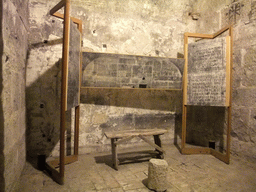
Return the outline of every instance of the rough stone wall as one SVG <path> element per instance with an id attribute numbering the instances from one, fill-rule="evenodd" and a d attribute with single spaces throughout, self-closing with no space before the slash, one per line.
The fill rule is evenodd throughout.
<path id="1" fill-rule="evenodd" d="M 233 67 L 233 94 L 232 127 L 232 133 L 231 131 L 232 139 L 232 153 L 243 157 L 246 159 L 256 162 L 256 96 L 255 98 L 256 90 L 256 20 L 256 0 L 248 1 L 237 1 L 230 3 L 228 7 L 222 10 L 222 21 L 221 25 L 224 26 L 228 23 L 232 23 L 234 28 Z"/>
<path id="2" fill-rule="evenodd" d="M 84 32 L 83 37 L 83 43 L 84 47 L 94 51 L 103 51 L 119 53 L 124 53 L 139 55 L 166 56 L 176 58 L 178 52 L 183 52 L 183 39 L 184 31 L 194 27 L 194 23 L 189 19 L 188 12 L 190 8 L 190 1 L 185 0 L 181 1 L 164 1 L 166 0 L 154 1 L 149 0 L 137 1 L 133 0 L 129 1 L 116 1 L 118 0 L 106 1 L 77 0 L 72 2 L 72 15 L 73 15 L 83 20 L 83 28 Z"/>
<path id="3" fill-rule="evenodd" d="M 3 189 L 5 188 L 4 173 L 4 136 L 4 121 L 3 110 L 2 95 L 3 85 L 2 68 L 2 64 L 3 58 L 2 60 L 3 50 L 3 44 L 2 27 L 3 8 L 3 4 L 1 0 L 0 5 L 0 57 L 1 55 L 0 64 L 0 93 L 1 97 L 0 102 L 0 188 Z"/>
<path id="4" fill-rule="evenodd" d="M 214 33 L 220 29 L 221 25 L 221 10 L 227 6 L 231 0 L 225 0 L 211 1 L 203 0 L 199 0 L 192 4 L 191 5 L 191 15 L 190 13 L 191 18 L 198 19 L 193 21 L 197 22 L 196 23 L 196 31 L 193 32 L 210 34 Z"/>
<path id="5" fill-rule="evenodd" d="M 183 32 L 195 32 L 211 34 L 230 23 L 234 23 L 234 41 L 233 92 L 232 129 L 232 154 L 240 155 L 248 159 L 255 160 L 255 99 L 254 95 L 255 89 L 255 23 L 256 13 L 255 8 L 256 4 L 254 0 L 250 1 L 234 1 L 229 0 L 213 1 L 200 0 L 196 1 L 133 1 L 107 1 L 73 0 L 71 15 L 83 20 L 83 30 L 82 41 L 84 50 L 89 51 L 158 56 L 176 57 L 178 53 L 183 53 Z M 48 12 L 58 1 L 40 1 L 30 0 L 30 24 L 31 30 L 29 38 L 30 46 L 29 58 L 27 70 L 28 140 L 28 149 L 32 154 L 41 153 L 49 154 L 58 142 L 59 119 L 60 69 L 62 26 L 62 21 L 50 16 Z M 144 103 L 137 108 L 126 100 L 120 106 L 115 106 L 116 102 L 112 100 L 114 96 L 118 96 L 119 92 L 111 95 L 104 93 L 106 97 L 97 96 L 94 101 L 84 101 L 81 105 L 80 152 L 107 150 L 109 142 L 103 136 L 102 126 L 110 125 L 114 128 L 116 124 L 120 127 L 129 128 L 137 126 L 134 120 L 127 124 L 129 118 L 134 119 L 142 117 L 150 117 L 154 114 L 161 113 L 163 118 L 169 109 L 157 108 L 154 104 L 150 106 Z M 188 131 L 188 142 L 206 146 L 210 140 L 214 140 L 219 151 L 225 149 L 225 133 L 226 129 L 225 110 L 212 107 L 190 107 L 188 111 L 188 123 L 192 126 Z M 69 138 L 73 135 L 71 126 L 73 121 L 70 117 L 71 112 L 68 112 L 67 134 Z M 169 128 L 177 126 L 170 124 L 165 124 Z M 139 101 L 144 101 L 142 92 Z M 165 105 L 164 101 L 160 100 L 161 106 Z M 164 93 L 161 98 L 168 97 Z M 57 147 L 53 152 L 57 154 Z M 173 133 L 168 139 L 173 138 Z M 169 115 L 174 112 L 171 110 Z"/>
<path id="6" fill-rule="evenodd" d="M 194 29 L 195 24 L 188 15 L 191 6 L 189 0 L 179 1 L 154 1 L 148 0 L 138 1 L 134 0 L 126 1 L 113 0 L 109 1 L 105 0 L 101 1 L 81 0 L 72 1 L 71 15 L 80 19 L 83 21 L 83 32 L 82 37 L 83 49 L 89 51 L 129 54 L 152 56 L 177 57 L 178 53 L 183 53 L 183 34 L 190 29 Z M 30 0 L 29 6 L 30 10 L 30 23 L 31 31 L 29 37 L 29 42 L 30 48 L 27 69 L 27 88 L 28 140 L 28 151 L 29 157 L 41 153 L 57 155 L 58 149 L 59 115 L 60 91 L 60 60 L 61 56 L 62 20 L 53 17 L 49 15 L 49 10 L 59 1 Z M 143 101 L 143 91 L 140 95 L 140 100 L 144 104 L 138 107 L 128 107 L 131 105 L 125 105 L 117 106 L 113 105 L 104 104 L 99 104 L 99 99 L 92 104 L 86 101 L 81 104 L 80 131 L 80 153 L 95 151 L 109 150 L 110 141 L 107 141 L 103 134 L 103 130 L 102 126 L 108 125 L 114 130 L 116 126 L 120 128 L 133 128 L 140 126 L 149 128 L 154 126 L 162 119 L 170 119 L 163 125 L 158 126 L 171 130 L 165 141 L 170 142 L 174 136 L 175 119 L 174 110 L 168 111 L 168 109 L 154 108 L 155 111 L 151 110 L 152 105 L 157 106 L 157 104 L 145 104 Z M 70 117 L 71 112 L 69 110 L 67 122 L 67 137 L 73 136 L 72 126 L 74 121 Z M 162 98 L 160 106 L 169 106 L 168 101 L 166 104 L 166 97 L 174 95 L 162 93 L 157 97 Z M 134 123 L 134 119 L 146 119 L 138 124 L 139 120 Z M 181 98 L 181 92 L 176 97 Z"/>
<path id="7" fill-rule="evenodd" d="M 1 116 L 1 159 L 1 177 L 4 181 L 1 184 L 0 191 L 13 191 L 15 188 L 16 182 L 19 178 L 25 164 L 26 156 L 25 147 L 26 117 L 25 94 L 25 69 L 27 54 L 28 13 L 28 1 L 21 1 L 5 0 L 0 2 L 2 7 L 1 16 L 2 23 L 1 28 L 1 38 L 3 38 L 3 47 L 1 47 L 1 87 L 2 85 L 1 92 Z"/>

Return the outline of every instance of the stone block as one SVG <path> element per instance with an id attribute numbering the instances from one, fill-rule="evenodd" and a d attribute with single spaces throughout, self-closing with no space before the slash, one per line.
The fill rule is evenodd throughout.
<path id="1" fill-rule="evenodd" d="M 256 86 L 255 77 L 256 79 L 256 55 L 256 49 L 248 48 L 250 49 L 246 49 L 246 52 L 243 59 L 244 60 L 243 67 L 244 72 L 242 78 L 242 82 L 241 80 L 242 85 L 247 87 L 252 86 Z"/>
<path id="2" fill-rule="evenodd" d="M 95 113 L 92 118 L 94 120 L 92 120 L 94 124 L 99 124 L 106 123 L 108 118 L 106 114 L 99 113 Z"/>
<path id="3" fill-rule="evenodd" d="M 233 137 L 237 137 L 240 141 L 247 141 L 247 143 L 250 139 L 248 127 L 249 127 L 249 110 L 246 108 L 236 108 L 234 107 L 232 111 L 232 129 L 231 134 Z"/>
<path id="4" fill-rule="evenodd" d="M 150 159 L 149 163 L 148 174 L 148 188 L 158 192 L 166 191 L 167 189 L 167 177 L 168 165 L 166 161 L 161 159 Z"/>
<path id="5" fill-rule="evenodd" d="M 250 140 L 254 143 L 256 143 L 256 109 L 252 109 L 250 115 L 249 128 Z"/>
<path id="6" fill-rule="evenodd" d="M 255 98 L 256 92 L 256 88 L 241 88 L 234 90 L 232 95 L 233 97 L 232 101 L 234 105 L 234 106 L 241 107 L 256 107 L 256 96 Z"/>

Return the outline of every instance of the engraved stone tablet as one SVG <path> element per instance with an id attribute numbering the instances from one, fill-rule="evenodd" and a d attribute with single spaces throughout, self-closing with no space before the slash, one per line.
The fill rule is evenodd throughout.
<path id="1" fill-rule="evenodd" d="M 79 105 L 79 81 L 80 61 L 80 46 L 81 48 L 80 39 L 80 33 L 78 29 L 77 30 L 77 25 L 70 21 L 70 35 L 69 50 L 69 54 L 68 73 L 68 78 L 67 97 L 67 109 L 70 109 Z"/>
<path id="2" fill-rule="evenodd" d="M 198 42 L 188 44 L 188 78 L 187 101 L 188 105 L 214 106 L 225 106 L 226 92 L 226 37 L 200 41 Z"/>
<path id="3" fill-rule="evenodd" d="M 83 52 L 83 67 L 82 71 L 83 75 L 82 86 L 87 87 L 115 87 L 138 88 L 153 88 L 176 89 L 181 89 L 184 63 L 184 59 L 169 58 L 144 56 L 128 55 L 115 54 L 103 53 Z"/>

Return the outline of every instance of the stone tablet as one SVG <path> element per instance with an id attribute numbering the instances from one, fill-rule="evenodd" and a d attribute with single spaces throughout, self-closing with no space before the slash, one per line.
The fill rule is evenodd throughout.
<path id="1" fill-rule="evenodd" d="M 77 28 L 77 25 L 70 21 L 70 33 L 69 52 L 68 72 L 67 102 L 67 110 L 68 110 L 79 105 L 79 92 L 80 74 L 79 76 L 80 70 L 80 50 L 81 46 L 80 39 L 80 32 Z"/>
<path id="2" fill-rule="evenodd" d="M 82 85 L 84 87 L 111 87 L 134 88 L 152 88 L 175 89 L 181 89 L 183 72 L 184 63 L 184 59 L 156 57 L 145 56 L 127 55 L 115 54 L 103 53 L 83 52 L 83 67 L 82 72 L 83 76 Z"/>
<path id="3" fill-rule="evenodd" d="M 226 94 L 226 37 L 216 38 L 217 39 L 204 40 L 197 42 L 188 44 L 188 78 L 187 101 L 187 105 L 213 106 L 225 106 Z"/>

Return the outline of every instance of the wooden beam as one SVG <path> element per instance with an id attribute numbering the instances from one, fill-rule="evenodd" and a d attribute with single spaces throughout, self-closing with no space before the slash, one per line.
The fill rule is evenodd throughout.
<path id="1" fill-rule="evenodd" d="M 190 33 L 186 32 L 185 35 L 185 36 L 190 37 L 201 38 L 212 39 L 213 37 L 213 35 L 207 34 L 194 33 Z"/>
<path id="2" fill-rule="evenodd" d="M 223 28 L 217 32 L 213 34 L 213 38 L 214 38 L 220 35 L 228 30 L 230 30 L 230 26 L 227 26 Z"/>
<path id="3" fill-rule="evenodd" d="M 138 135 L 138 137 L 139 137 L 143 140 L 149 144 L 153 147 L 162 152 L 165 153 L 165 152 L 162 148 L 158 146 L 154 143 L 152 142 L 148 139 L 141 135 Z"/>
<path id="4" fill-rule="evenodd" d="M 70 18 L 74 23 L 78 25 L 78 28 L 81 33 L 82 33 L 82 20 L 80 20 L 74 17 L 70 17 Z M 53 13 L 55 14 L 51 14 L 54 16 L 61 19 L 64 19 L 64 15 L 58 12 Z"/>
<path id="5" fill-rule="evenodd" d="M 63 43 L 62 62 L 62 75 L 61 94 L 61 108 L 60 127 L 60 175 L 62 180 L 64 181 L 65 163 L 65 121 L 66 115 L 65 115 L 67 107 L 67 87 L 68 67 L 68 62 L 69 44 L 69 40 L 70 20 L 70 0 L 66 0 L 66 4 L 64 10 L 64 28 Z"/>
<path id="6" fill-rule="evenodd" d="M 64 19 L 64 14 L 58 13 L 60 12 L 56 12 L 52 14 L 54 16 L 61 19 Z"/>
<path id="7" fill-rule="evenodd" d="M 46 172 L 49 174 L 54 181 L 61 185 L 64 185 L 64 178 L 62 177 L 61 176 L 59 172 L 53 167 L 46 162 L 45 165 Z"/>
<path id="8" fill-rule="evenodd" d="M 226 154 L 221 153 L 213 149 L 211 149 L 211 154 L 218 159 L 228 164 L 230 163 L 229 160 L 228 155 Z"/>
<path id="9" fill-rule="evenodd" d="M 103 133 L 105 134 L 107 138 L 120 138 L 132 136 L 137 136 L 141 135 L 146 136 L 157 135 L 161 135 L 168 132 L 166 129 L 142 129 L 138 130 L 131 130 L 117 131 L 107 132 Z"/>
<path id="10" fill-rule="evenodd" d="M 75 162 L 78 160 L 78 156 L 77 155 L 73 155 L 71 156 L 66 156 L 65 159 L 65 165 L 68 164 Z M 59 158 L 54 159 L 56 160 L 48 161 L 47 163 L 52 166 L 52 167 L 57 168 L 61 165 L 60 164 Z"/>
<path id="11" fill-rule="evenodd" d="M 50 10 L 50 14 L 52 15 L 60 9 L 65 6 L 66 2 L 66 0 L 61 0 L 61 1 Z M 70 0 L 67 0 L 68 1 Z"/>
<path id="12" fill-rule="evenodd" d="M 182 118 L 182 131 L 181 146 L 181 151 L 185 148 L 186 140 L 186 128 L 187 112 L 187 106 L 183 105 Z"/>
<path id="13" fill-rule="evenodd" d="M 181 150 L 185 148 L 186 138 L 186 128 L 187 110 L 187 92 L 188 76 L 187 72 L 188 68 L 188 33 L 185 33 L 184 38 L 184 56 L 185 62 L 183 76 L 183 97 L 182 114 L 182 127 Z"/>
<path id="14" fill-rule="evenodd" d="M 119 53 L 107 52 L 109 53 L 105 52 L 103 53 L 105 54 L 116 55 L 133 56 L 140 57 L 144 57 L 146 56 L 144 55 L 139 55 L 131 54 Z M 101 53 L 103 52 L 95 51 L 89 51 L 85 48 L 82 48 L 82 52 L 93 53 Z M 153 58 L 164 58 L 168 59 L 168 58 L 172 59 L 174 58 L 169 57 L 155 56 L 147 56 L 145 57 Z M 183 60 L 183 58 L 175 58 L 175 59 L 179 59 Z"/>
<path id="15" fill-rule="evenodd" d="M 117 145 L 114 143 L 118 140 L 115 138 L 111 138 L 111 143 L 112 155 L 112 159 L 113 165 L 116 170 L 118 170 L 118 166 L 119 162 L 117 156 Z"/>
<path id="16" fill-rule="evenodd" d="M 74 155 L 78 155 L 79 151 L 78 152 L 79 144 L 79 125 L 80 111 L 80 107 L 79 105 L 75 107 L 75 124 L 74 139 Z"/>
<path id="17" fill-rule="evenodd" d="M 230 104 L 228 108 L 227 126 L 227 143 L 226 150 L 228 162 L 230 160 L 230 156 L 231 140 L 231 124 L 232 114 L 231 115 L 232 108 L 232 76 L 233 70 L 232 72 L 233 66 L 233 34 L 233 28 L 231 25 L 229 29 L 230 43 L 230 91 Z"/>
<path id="18" fill-rule="evenodd" d="M 231 105 L 230 100 L 230 95 L 231 91 L 230 93 L 231 85 L 230 87 L 231 79 L 231 74 L 230 61 L 231 63 L 230 58 L 231 58 L 230 51 L 230 36 L 227 36 L 226 39 L 226 99 L 225 104 L 228 108 Z"/>
<path id="19" fill-rule="evenodd" d="M 115 141 L 116 146 L 117 145 L 122 143 L 126 143 L 125 142 L 130 140 L 135 137 L 134 134 L 133 136 L 129 136 L 119 140 Z"/>
<path id="20" fill-rule="evenodd" d="M 183 89 L 174 89 L 158 88 L 132 88 L 124 87 L 126 88 L 122 87 L 81 87 L 81 90 L 94 89 L 98 89 L 113 90 L 137 90 L 146 91 L 153 90 L 166 91 L 164 90 L 169 91 L 180 91 Z"/>
<path id="21" fill-rule="evenodd" d="M 183 148 L 182 150 L 182 154 L 210 154 L 210 148 L 206 148 L 200 147 L 198 148 Z"/>

